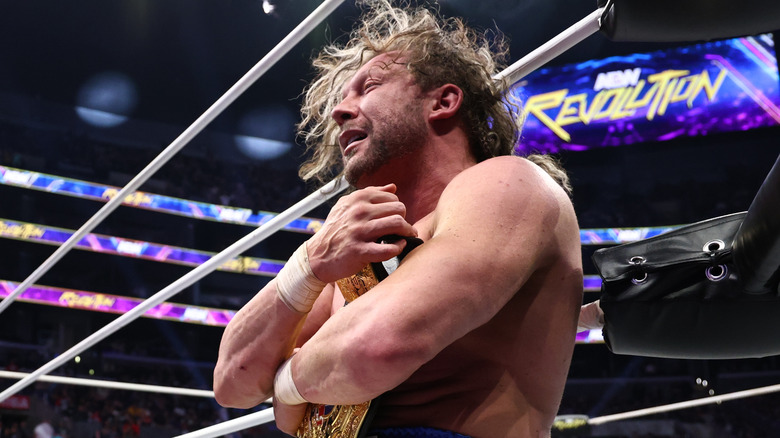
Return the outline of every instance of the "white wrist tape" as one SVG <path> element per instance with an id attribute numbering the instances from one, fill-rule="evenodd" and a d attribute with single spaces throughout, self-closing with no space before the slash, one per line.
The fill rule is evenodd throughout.
<path id="1" fill-rule="evenodd" d="M 308 258 L 306 243 L 304 243 L 296 250 L 276 277 L 276 289 L 280 298 L 290 309 L 300 313 L 308 313 L 311 309 L 314 303 L 326 284 L 318 279 L 314 274 L 311 268 Z"/>
<path id="2" fill-rule="evenodd" d="M 274 396 L 275 400 L 287 405 L 297 405 L 309 402 L 301 396 L 292 378 L 291 365 L 292 356 L 288 359 L 287 359 L 277 371 L 274 380 Z"/>

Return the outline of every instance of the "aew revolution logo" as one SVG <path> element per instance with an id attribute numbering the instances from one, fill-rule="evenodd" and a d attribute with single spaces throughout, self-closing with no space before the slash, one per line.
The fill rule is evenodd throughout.
<path id="1" fill-rule="evenodd" d="M 518 153 L 555 153 L 562 150 L 580 151 L 596 147 L 607 147 L 672 140 L 676 138 L 706 135 L 780 125 L 780 79 L 772 34 L 765 34 L 670 48 L 648 53 L 638 53 L 584 61 L 579 63 L 541 68 L 514 85 L 511 90 L 513 97 L 524 103 L 526 118 L 517 147 Z"/>
<path id="2" fill-rule="evenodd" d="M 667 70 L 641 78 L 642 68 L 636 68 L 620 71 L 599 72 L 593 84 L 594 97 L 589 92 L 573 93 L 567 88 L 532 96 L 528 99 L 524 107 L 527 113 L 533 115 L 565 142 L 571 141 L 571 136 L 564 127 L 575 124 L 587 124 L 602 120 L 616 120 L 634 117 L 643 113 L 647 120 L 652 120 L 657 116 L 663 116 L 670 105 L 686 101 L 688 108 L 693 107 L 693 103 L 702 93 L 709 102 L 713 100 L 727 75 L 727 71 L 721 68 L 713 80 L 707 70 L 693 74 L 688 70 Z"/>

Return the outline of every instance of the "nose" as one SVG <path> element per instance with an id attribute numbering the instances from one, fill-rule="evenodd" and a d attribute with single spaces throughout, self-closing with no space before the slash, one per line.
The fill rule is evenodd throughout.
<path id="1" fill-rule="evenodd" d="M 348 120 L 356 118 L 357 114 L 357 106 L 354 101 L 354 100 L 349 97 L 344 99 L 334 107 L 331 113 L 331 116 L 336 122 L 339 126 Z"/>

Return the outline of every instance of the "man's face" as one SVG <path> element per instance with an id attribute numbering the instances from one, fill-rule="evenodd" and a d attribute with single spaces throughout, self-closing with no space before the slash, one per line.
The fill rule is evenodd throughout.
<path id="1" fill-rule="evenodd" d="M 370 177 L 398 158 L 406 157 L 424 143 L 427 137 L 427 126 L 423 116 L 423 105 L 422 94 L 413 77 L 404 64 L 399 63 L 397 55 L 383 54 L 374 58 L 363 66 L 345 85 L 342 91 L 342 100 L 334 109 L 331 115 L 341 128 L 339 142 L 344 160 L 346 179 L 353 185 L 359 187 L 369 185 Z"/>

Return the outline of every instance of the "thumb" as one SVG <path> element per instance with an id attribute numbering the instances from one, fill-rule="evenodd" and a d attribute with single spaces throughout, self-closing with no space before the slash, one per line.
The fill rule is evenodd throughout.
<path id="1" fill-rule="evenodd" d="M 394 183 L 391 183 L 386 185 L 378 187 L 379 190 L 391 193 L 396 193 L 397 187 Z"/>

